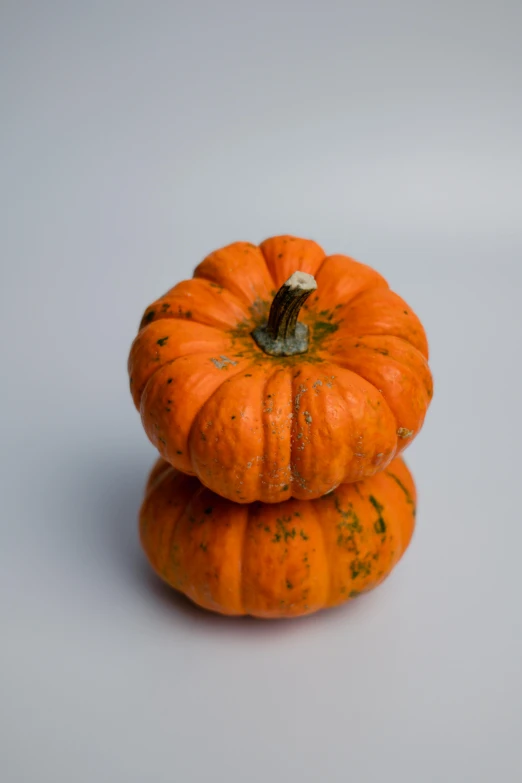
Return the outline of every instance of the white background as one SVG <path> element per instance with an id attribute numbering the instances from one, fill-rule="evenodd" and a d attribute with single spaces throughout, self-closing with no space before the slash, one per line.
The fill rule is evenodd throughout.
<path id="1" fill-rule="evenodd" d="M 521 6 L 519 2 L 366 3 L 326 2 L 31 2 L 16 0 L 1 7 L 2 148 L 0 257 L 2 314 L 0 408 L 2 438 L 0 582 L 0 777 L 4 783 L 198 783 L 381 782 L 415 783 L 515 781 L 522 779 L 522 595 L 520 490 L 521 404 L 522 107 Z M 429 336 L 436 393 L 423 431 L 406 455 L 419 491 L 418 525 L 410 550 L 389 580 L 375 592 L 335 611 L 286 623 L 228 620 L 199 611 L 161 585 L 149 571 L 138 545 L 136 518 L 146 476 L 154 458 L 127 390 L 127 352 L 145 306 L 184 276 L 211 250 L 238 239 L 256 242 L 279 232 L 314 238 L 329 252 L 345 252 L 377 268 L 420 315 Z"/>

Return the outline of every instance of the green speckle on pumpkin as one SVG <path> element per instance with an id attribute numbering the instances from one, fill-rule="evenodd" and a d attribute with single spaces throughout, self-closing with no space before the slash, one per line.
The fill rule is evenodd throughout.
<path id="1" fill-rule="evenodd" d="M 373 505 L 378 514 L 378 518 L 374 525 L 375 531 L 379 534 L 385 533 L 386 529 L 386 525 L 385 521 L 382 516 L 382 512 L 384 508 L 376 499 L 373 495 L 369 495 L 369 502 Z"/>
<path id="2" fill-rule="evenodd" d="M 157 344 L 161 347 L 162 347 L 165 345 L 169 338 L 168 336 L 164 337 L 163 337 L 157 340 Z"/>
<path id="3" fill-rule="evenodd" d="M 370 575 L 371 569 L 371 563 L 367 561 L 356 558 L 350 564 L 351 579 L 355 579 L 359 576 L 366 576 Z"/>
<path id="4" fill-rule="evenodd" d="M 370 503 L 371 503 L 379 514 L 382 512 L 384 507 L 379 503 L 373 495 L 370 495 L 369 498 Z"/>
<path id="5" fill-rule="evenodd" d="M 337 323 L 332 323 L 329 321 L 317 321 L 313 326 L 313 336 L 315 340 L 322 340 L 327 337 L 334 333 L 338 330 L 339 326 Z"/>
<path id="6" fill-rule="evenodd" d="M 399 478 L 393 473 L 389 471 L 385 471 L 385 474 L 394 480 L 400 488 L 404 493 L 406 498 L 407 504 L 414 505 L 412 496 L 407 488 Z"/>
<path id="7" fill-rule="evenodd" d="M 296 530 L 294 526 L 291 530 L 287 527 L 287 523 L 289 523 L 291 519 L 290 517 L 284 517 L 276 519 L 276 531 L 272 540 L 272 542 L 276 543 L 282 540 L 286 543 L 290 539 L 294 539 L 296 535 Z"/>
<path id="8" fill-rule="evenodd" d="M 341 506 L 339 499 L 336 495 L 335 498 L 335 508 L 342 518 L 342 521 L 337 524 L 337 529 L 341 531 L 349 531 L 350 534 L 362 532 L 362 527 L 358 516 L 353 509 L 352 503 L 345 511 Z"/>

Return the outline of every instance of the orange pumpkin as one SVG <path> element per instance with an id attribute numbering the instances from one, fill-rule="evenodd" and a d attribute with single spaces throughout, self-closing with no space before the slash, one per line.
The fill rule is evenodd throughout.
<path id="1" fill-rule="evenodd" d="M 178 284 L 146 310 L 128 359 L 132 395 L 147 434 L 164 459 L 181 471 L 196 476 L 208 487 L 235 502 L 278 502 L 293 497 L 313 500 L 343 483 L 356 481 L 382 470 L 419 433 L 433 392 L 426 337 L 419 319 L 376 271 L 343 255 L 328 255 L 313 241 L 286 236 L 265 240 L 260 246 L 239 242 L 212 253 L 196 268 L 194 278 Z"/>
<path id="2" fill-rule="evenodd" d="M 241 505 L 222 498 L 203 486 L 197 479 L 181 473 L 159 458 L 149 479 L 140 515 L 140 532 L 142 545 L 153 568 L 165 581 L 204 608 L 228 615 L 252 615 L 264 618 L 290 617 L 307 614 L 343 603 L 377 586 L 392 570 L 409 544 L 414 526 L 416 495 L 412 476 L 400 457 L 380 474 L 357 483 L 342 485 L 331 493 L 313 501 L 291 499 L 282 503 Z"/>

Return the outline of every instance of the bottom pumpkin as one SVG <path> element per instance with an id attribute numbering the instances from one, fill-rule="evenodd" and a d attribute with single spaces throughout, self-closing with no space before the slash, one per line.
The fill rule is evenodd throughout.
<path id="1" fill-rule="evenodd" d="M 160 458 L 150 474 L 140 514 L 140 536 L 142 545 L 153 568 L 165 581 L 202 607 L 227 615 L 251 615 L 263 618 L 278 618 L 304 615 L 345 602 L 377 586 L 390 573 L 408 546 L 414 529 L 416 493 L 412 476 L 402 459 L 397 458 L 383 472 L 359 482 L 342 485 L 324 497 L 309 501 L 292 499 L 278 504 L 236 504 L 213 493 L 195 478 L 182 474 Z"/>

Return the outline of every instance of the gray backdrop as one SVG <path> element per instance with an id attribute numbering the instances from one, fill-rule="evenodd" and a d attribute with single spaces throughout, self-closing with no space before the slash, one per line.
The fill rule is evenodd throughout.
<path id="1" fill-rule="evenodd" d="M 3 0 L 0 13 L 2 101 L 1 286 L 1 514 L 0 777 L 3 783 L 84 783 L 311 782 L 487 783 L 522 778 L 522 596 L 520 494 L 521 415 L 522 79 L 521 2 L 231 2 L 35 2 Z M 256 242 L 279 232 L 316 238 L 328 252 L 345 252 L 378 268 L 423 318 L 430 341 L 436 393 L 424 430 L 407 454 L 419 491 L 418 527 L 410 551 L 386 584 L 346 608 L 281 624 L 221 619 L 193 608 L 156 581 L 138 549 L 136 517 L 145 478 L 154 458 L 127 391 L 126 356 L 144 306 L 192 270 L 208 251 L 240 238 Z"/>

